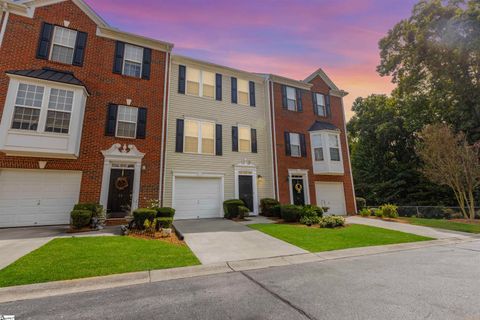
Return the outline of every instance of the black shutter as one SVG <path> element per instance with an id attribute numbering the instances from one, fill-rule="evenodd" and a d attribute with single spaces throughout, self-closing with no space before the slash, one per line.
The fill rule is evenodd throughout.
<path id="1" fill-rule="evenodd" d="M 297 105 L 297 110 L 298 112 L 302 112 L 303 111 L 302 94 L 302 89 L 298 89 L 297 87 L 296 91 Z"/>
<path id="2" fill-rule="evenodd" d="M 331 118 L 331 108 L 330 95 L 325 95 L 326 112 L 327 117 Z"/>
<path id="3" fill-rule="evenodd" d="M 250 101 L 250 106 L 254 107 L 256 106 L 255 95 L 255 83 L 253 81 L 249 81 Z"/>
<path id="4" fill-rule="evenodd" d="M 118 105 L 114 104 L 110 104 L 108 107 L 105 131 L 105 135 L 108 136 L 115 136 L 116 125 L 117 117 Z"/>
<path id="5" fill-rule="evenodd" d="M 216 140 L 216 148 L 215 146 L 217 156 L 221 156 L 223 155 L 222 136 L 222 125 L 220 124 L 216 124 L 216 130 L 215 134 Z"/>
<path id="6" fill-rule="evenodd" d="M 253 153 L 257 153 L 257 134 L 256 129 L 251 128 L 251 152 Z"/>
<path id="7" fill-rule="evenodd" d="M 234 126 L 232 126 L 232 151 L 234 152 L 238 152 L 238 127 Z"/>
<path id="8" fill-rule="evenodd" d="M 87 39 L 87 33 L 83 32 L 77 32 L 77 36 L 75 45 L 75 49 L 72 64 L 76 66 L 83 66 L 83 63 L 85 54 L 85 50 Z"/>
<path id="9" fill-rule="evenodd" d="M 287 156 L 290 156 L 291 154 L 290 136 L 290 135 L 289 131 L 284 133 L 285 141 L 285 151 Z"/>
<path id="10" fill-rule="evenodd" d="M 233 77 L 231 77 L 231 102 L 235 104 L 237 104 L 237 78 Z"/>
<path id="11" fill-rule="evenodd" d="M 42 25 L 37 52 L 37 58 L 42 59 L 48 59 L 54 27 L 52 24 L 49 24 L 44 22 Z"/>
<path id="12" fill-rule="evenodd" d="M 287 87 L 284 85 L 281 86 L 282 96 L 282 106 L 284 109 L 288 109 L 287 92 Z"/>
<path id="13" fill-rule="evenodd" d="M 317 100 L 316 93 L 314 92 L 312 92 L 313 109 L 314 114 L 317 115 L 318 115 Z"/>
<path id="14" fill-rule="evenodd" d="M 178 93 L 183 94 L 185 94 L 186 82 L 186 67 L 183 65 L 179 65 L 179 69 L 178 84 Z"/>
<path id="15" fill-rule="evenodd" d="M 178 152 L 182 153 L 183 152 L 183 148 L 184 130 L 184 120 L 182 119 L 177 119 L 176 136 L 176 143 L 175 152 Z"/>
<path id="16" fill-rule="evenodd" d="M 152 50 L 149 48 L 144 48 L 143 51 L 143 55 L 142 74 L 142 79 L 146 79 L 149 80 L 150 78 L 151 66 L 151 62 Z"/>
<path id="17" fill-rule="evenodd" d="M 306 157 L 306 145 L 305 134 L 299 134 L 300 138 L 301 155 L 302 157 Z"/>
<path id="18" fill-rule="evenodd" d="M 147 112 L 147 108 L 138 108 L 137 121 L 137 127 L 136 138 L 139 139 L 145 139 L 146 135 Z"/>
<path id="19" fill-rule="evenodd" d="M 124 51 L 125 45 L 123 42 L 117 41 L 116 40 L 115 54 L 114 58 L 113 73 L 120 74 L 122 74 L 123 69 L 123 65 Z"/>
<path id="20" fill-rule="evenodd" d="M 222 74 L 217 73 L 216 76 L 216 99 L 217 101 L 221 101 L 222 99 Z"/>

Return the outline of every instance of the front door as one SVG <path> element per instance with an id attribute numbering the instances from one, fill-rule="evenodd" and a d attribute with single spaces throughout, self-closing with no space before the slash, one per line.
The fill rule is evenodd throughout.
<path id="1" fill-rule="evenodd" d="M 109 189 L 107 210 L 110 218 L 122 218 L 129 214 L 131 209 L 132 199 L 133 182 L 134 174 L 134 170 L 124 169 L 112 169 L 111 171 Z"/>
<path id="2" fill-rule="evenodd" d="M 292 183 L 291 189 L 292 187 L 293 203 L 295 205 L 299 205 L 304 206 L 305 204 L 305 199 L 304 182 L 303 178 L 298 178 L 294 177 L 291 179 Z"/>
<path id="3" fill-rule="evenodd" d="M 239 199 L 243 201 L 245 203 L 246 207 L 250 209 L 250 212 L 254 212 L 254 207 L 253 186 L 253 177 L 250 175 L 241 175 L 238 177 L 239 181 Z"/>

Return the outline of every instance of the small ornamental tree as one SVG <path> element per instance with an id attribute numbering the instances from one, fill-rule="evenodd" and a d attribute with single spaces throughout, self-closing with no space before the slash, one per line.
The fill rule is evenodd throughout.
<path id="1" fill-rule="evenodd" d="M 436 124 L 434 125 L 427 125 L 420 133 L 420 142 L 417 148 L 417 152 L 424 164 L 423 171 L 424 175 L 433 182 L 437 184 L 449 186 L 454 193 L 462 213 L 466 219 L 475 219 L 475 201 L 474 192 L 480 185 L 480 144 L 469 145 L 463 133 L 455 134 L 449 126 L 445 124 Z"/>

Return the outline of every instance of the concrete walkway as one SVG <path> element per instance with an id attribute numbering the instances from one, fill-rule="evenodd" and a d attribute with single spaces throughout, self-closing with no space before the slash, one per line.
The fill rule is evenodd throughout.
<path id="1" fill-rule="evenodd" d="M 223 219 L 202 219 L 198 220 L 182 220 L 174 222 L 175 227 L 184 235 L 186 243 L 203 264 L 210 264 L 231 261 L 293 255 L 306 253 L 308 252 L 297 247 L 250 228 L 242 224 Z"/>
<path id="2" fill-rule="evenodd" d="M 463 239 L 469 239 L 475 236 L 472 234 L 465 233 L 447 230 L 444 230 L 421 226 L 413 225 L 406 223 L 393 222 L 377 219 L 365 218 L 357 216 L 351 216 L 346 218 L 348 223 L 355 224 L 359 224 L 377 227 L 399 231 L 433 238 L 438 239 L 448 239 L 452 238 Z"/>

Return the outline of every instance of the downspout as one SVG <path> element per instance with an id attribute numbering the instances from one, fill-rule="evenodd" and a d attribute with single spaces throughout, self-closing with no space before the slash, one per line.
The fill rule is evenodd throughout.
<path id="1" fill-rule="evenodd" d="M 170 82 L 171 62 L 171 52 L 167 52 L 167 59 L 165 67 L 164 95 L 164 100 L 162 134 L 161 156 L 160 179 L 160 188 L 159 192 L 160 204 L 162 207 L 164 204 L 165 183 L 166 161 L 167 163 L 166 154 L 166 147 L 168 131 L 168 114 Z"/>
<path id="2" fill-rule="evenodd" d="M 344 110 L 343 95 L 341 98 L 342 113 L 345 137 L 345 141 L 347 153 L 347 158 L 349 167 L 351 183 L 352 187 L 353 199 L 354 197 L 353 201 L 355 213 L 357 212 L 356 198 L 352 169 L 351 164 L 349 147 L 348 140 L 348 135 L 346 125 L 345 108 Z"/>
<path id="3" fill-rule="evenodd" d="M 272 138 L 273 144 L 272 148 L 273 150 L 273 158 L 274 182 L 275 198 L 280 202 L 279 196 L 278 173 L 278 161 L 276 141 L 276 136 L 275 113 L 275 106 L 274 91 L 274 87 L 273 82 L 270 77 L 268 78 L 269 84 L 270 105 L 271 111 L 271 120 L 272 132 L 273 140 Z"/>
<path id="4" fill-rule="evenodd" d="M 274 163 L 275 159 L 274 154 L 273 137 L 272 124 L 271 107 L 270 84 L 268 76 L 265 76 L 265 81 L 266 100 L 266 104 L 268 112 L 267 111 L 267 116 L 269 120 L 270 127 L 268 131 L 269 133 L 269 137 L 271 145 L 270 151 L 271 155 L 270 159 L 269 160 L 267 155 L 267 161 L 271 161 L 272 186 L 273 194 L 273 198 L 276 199 L 276 187 L 275 167 Z"/>
<path id="5" fill-rule="evenodd" d="M 0 19 L 0 20 L 2 23 L 0 31 L 0 48 L 2 45 L 3 41 L 6 30 L 6 28 L 9 16 L 9 12 L 8 10 L 7 3 L 3 3 L 2 10 L 2 19 Z"/>

